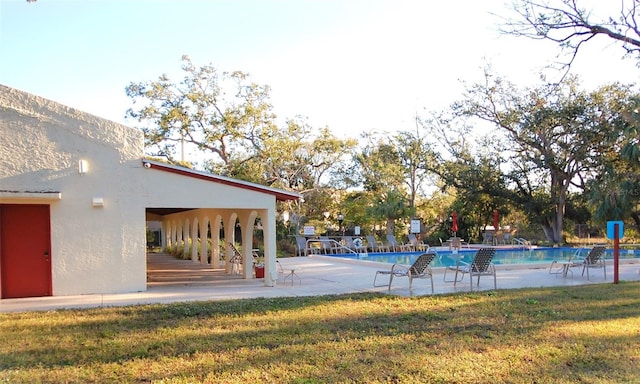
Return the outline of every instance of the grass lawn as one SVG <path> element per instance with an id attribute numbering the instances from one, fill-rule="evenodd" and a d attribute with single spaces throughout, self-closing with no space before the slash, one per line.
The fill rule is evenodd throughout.
<path id="1" fill-rule="evenodd" d="M 618 285 L 606 284 L 559 288 L 504 290 L 407 298 L 376 294 L 220 301 L 42 312 L 0 314 L 0 383 L 85 383 L 89 382 L 142 383 L 521 383 L 640 383 L 640 283 L 624 282 Z"/>

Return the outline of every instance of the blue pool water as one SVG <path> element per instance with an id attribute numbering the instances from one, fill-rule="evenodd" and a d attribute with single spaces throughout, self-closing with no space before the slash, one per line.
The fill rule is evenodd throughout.
<path id="1" fill-rule="evenodd" d="M 498 249 L 493 260 L 494 264 L 499 265 L 542 264 L 548 264 L 555 260 L 568 259 L 579 249 L 581 256 L 586 256 L 591 248 L 570 248 L 566 247 L 554 248 L 541 247 L 533 249 Z M 332 256 L 353 259 L 389 263 L 391 264 L 396 263 L 409 265 L 413 263 L 422 252 L 405 252 L 399 253 L 392 252 L 388 253 L 337 254 Z M 437 251 L 438 255 L 431 265 L 433 267 L 440 267 L 454 265 L 459 258 L 463 261 L 470 262 L 478 249 L 463 249 L 456 254 L 449 250 Z M 620 250 L 619 255 L 621 259 L 626 258 L 635 258 L 640 257 L 640 250 Z M 605 259 L 613 259 L 613 249 L 607 249 Z"/>

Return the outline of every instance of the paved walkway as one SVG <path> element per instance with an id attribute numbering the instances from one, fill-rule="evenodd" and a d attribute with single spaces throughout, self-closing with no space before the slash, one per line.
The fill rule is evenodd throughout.
<path id="1" fill-rule="evenodd" d="M 429 280 L 414 280 L 412 293 L 408 288 L 408 278 L 396 278 L 390 291 L 385 287 L 373 287 L 373 280 L 377 270 L 389 270 L 389 264 L 347 260 L 323 256 L 283 258 L 279 260 L 285 270 L 280 276 L 275 287 L 265 287 L 263 279 L 242 279 L 235 275 L 226 275 L 222 270 L 214 270 L 187 260 L 177 260 L 164 254 L 151 254 L 148 263 L 148 285 L 146 291 L 122 294 L 101 294 L 11 299 L 0 300 L 0 312 L 40 311 L 67 308 L 83 308 L 142 304 L 269 297 L 284 297 L 340 294 L 362 292 L 385 292 L 402 296 L 431 294 Z M 548 265 L 527 267 L 499 266 L 497 273 L 497 289 L 510 289 L 528 287 L 570 286 L 599 283 L 613 283 L 613 267 L 609 261 L 606 281 L 601 270 L 592 269 L 590 281 L 580 275 L 580 270 L 576 268 L 573 274 L 566 277 L 548 274 Z M 443 269 L 434 269 L 434 282 L 435 294 L 469 291 L 469 277 L 456 285 L 443 282 Z M 640 259 L 620 261 L 619 281 L 640 281 Z M 493 278 L 481 277 L 479 290 L 493 290 Z M 292 268 L 299 278 L 285 280 Z"/>

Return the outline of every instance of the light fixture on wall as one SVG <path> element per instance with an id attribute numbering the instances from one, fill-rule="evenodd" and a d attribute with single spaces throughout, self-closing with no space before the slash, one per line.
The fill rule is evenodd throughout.
<path id="1" fill-rule="evenodd" d="M 102 208 L 104 205 L 104 198 L 102 197 L 93 197 L 92 201 L 92 205 L 93 207 Z"/>
<path id="2" fill-rule="evenodd" d="M 87 160 L 79 160 L 78 167 L 78 171 L 80 175 L 83 175 L 87 173 L 89 169 L 89 164 Z"/>

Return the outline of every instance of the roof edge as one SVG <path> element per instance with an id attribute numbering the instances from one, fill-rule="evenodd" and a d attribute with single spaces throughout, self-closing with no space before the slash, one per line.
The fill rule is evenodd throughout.
<path id="1" fill-rule="evenodd" d="M 149 168 L 199 179 L 219 183 L 253 191 L 274 195 L 277 201 L 287 201 L 296 200 L 302 198 L 301 194 L 270 187 L 237 179 L 227 177 L 210 173 L 203 172 L 183 167 L 147 159 L 142 159 L 143 168 Z"/>

